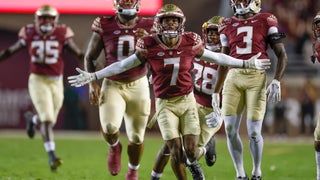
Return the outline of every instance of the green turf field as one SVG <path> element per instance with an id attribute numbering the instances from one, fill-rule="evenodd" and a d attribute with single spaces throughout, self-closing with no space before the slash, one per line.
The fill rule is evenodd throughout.
<path id="1" fill-rule="evenodd" d="M 127 163 L 126 146 L 127 142 L 124 136 L 121 139 L 124 146 L 122 153 L 122 168 L 121 173 L 117 176 L 112 176 L 108 174 L 106 163 L 107 146 L 103 140 L 99 133 L 70 133 L 56 132 L 56 142 L 57 154 L 62 158 L 64 162 L 57 172 L 53 173 L 49 170 L 47 155 L 44 151 L 43 145 L 38 133 L 35 139 L 29 140 L 24 133 L 8 133 L 1 133 L 0 129 L 0 180 L 124 180 L 127 167 Z M 277 141 L 271 138 L 265 138 L 265 146 L 262 166 L 263 176 L 263 180 L 314 180 L 316 176 L 316 171 L 312 137 L 300 139 L 284 139 Z M 217 137 L 217 148 L 218 156 L 217 163 L 212 167 L 207 167 L 203 158 L 200 162 L 205 172 L 206 180 L 234 180 L 235 174 L 231 159 L 228 152 L 224 135 Z M 147 134 L 145 145 L 145 150 L 139 171 L 139 176 L 141 180 L 149 180 L 156 153 L 162 142 L 160 136 L 150 135 Z M 250 175 L 251 169 L 251 158 L 249 152 L 247 140 L 244 145 L 245 153 L 244 159 L 246 172 Z M 162 180 L 174 180 L 175 178 L 170 166 L 168 165 L 165 170 Z M 188 171 L 188 179 L 192 179 Z"/>

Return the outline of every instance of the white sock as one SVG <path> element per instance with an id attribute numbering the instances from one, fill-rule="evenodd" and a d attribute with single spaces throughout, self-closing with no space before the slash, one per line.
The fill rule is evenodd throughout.
<path id="1" fill-rule="evenodd" d="M 129 161 L 128 166 L 129 168 L 134 170 L 138 170 L 140 166 L 141 165 L 132 165 Z"/>
<path id="2" fill-rule="evenodd" d="M 33 124 L 37 124 L 38 115 L 36 113 L 34 116 L 33 114 L 32 120 Z"/>
<path id="3" fill-rule="evenodd" d="M 252 175 L 259 176 L 261 176 L 261 164 L 263 148 L 264 143 L 263 140 L 261 133 L 262 124 L 262 120 L 257 121 L 247 120 L 247 127 L 250 141 L 250 145 L 251 155 L 253 160 L 253 164 Z M 251 137 L 251 134 L 255 134 L 254 138 Z"/>
<path id="4" fill-rule="evenodd" d="M 114 144 L 109 144 L 109 143 L 107 144 L 111 147 L 114 147 L 118 145 L 119 141 L 118 139 Z"/>
<path id="5" fill-rule="evenodd" d="M 152 171 L 151 175 L 152 177 L 161 178 L 162 174 L 163 173 L 158 173 L 153 170 Z"/>
<path id="6" fill-rule="evenodd" d="M 53 151 L 55 151 L 55 142 L 51 141 L 48 141 L 44 143 L 44 145 L 46 152 Z"/>
<path id="7" fill-rule="evenodd" d="M 199 148 L 199 152 L 197 158 L 198 159 L 199 159 L 206 154 L 206 150 L 207 151 L 205 147 L 199 147 L 198 150 Z"/>
<path id="8" fill-rule="evenodd" d="M 315 151 L 317 152 L 315 154 L 316 158 L 315 156 L 316 161 L 317 171 L 317 180 L 320 180 L 320 152 Z"/>
<path id="9" fill-rule="evenodd" d="M 227 137 L 227 144 L 229 151 L 230 154 L 233 161 L 234 167 L 235 167 L 237 176 L 245 177 L 246 174 L 245 173 L 243 162 L 243 145 L 241 139 L 240 140 L 239 129 L 241 120 L 241 115 L 236 115 L 232 116 L 224 116 L 225 128 L 227 132 L 227 129 L 231 128 L 231 131 L 227 133 L 231 134 L 230 135 L 230 138 L 228 134 Z"/>

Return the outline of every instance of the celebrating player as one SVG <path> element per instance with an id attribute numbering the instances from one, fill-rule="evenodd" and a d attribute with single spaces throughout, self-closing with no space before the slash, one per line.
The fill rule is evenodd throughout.
<path id="1" fill-rule="evenodd" d="M 218 123 L 212 128 L 207 126 L 206 120 L 206 116 L 212 112 L 211 98 L 211 94 L 213 93 L 215 81 L 217 74 L 218 65 L 208 62 L 202 61 L 196 58 L 195 57 L 194 64 L 194 70 L 193 68 L 194 76 L 194 95 L 197 103 L 197 107 L 200 123 L 201 132 L 199 138 L 198 146 L 199 148 L 199 152 L 197 156 L 198 161 L 204 154 L 208 166 L 213 166 L 216 161 L 216 155 L 214 134 L 219 130 L 222 124 L 222 119 L 220 118 Z M 220 39 L 218 31 L 218 26 L 224 18 L 220 16 L 215 16 L 203 23 L 202 28 L 202 37 L 205 48 L 214 52 L 220 52 L 221 48 Z M 157 155 L 155 163 L 151 175 L 151 180 L 159 180 L 162 175 L 164 169 L 170 157 L 169 147 L 164 144 L 159 151 Z M 198 167 L 194 166 L 188 166 L 194 179 L 199 178 L 197 171 Z"/>
<path id="2" fill-rule="evenodd" d="M 68 50 L 72 53 L 77 56 L 79 60 L 83 60 L 83 54 L 72 39 L 74 34 L 70 27 L 58 24 L 59 14 L 56 8 L 49 5 L 43 5 L 35 13 L 35 24 L 29 24 L 21 28 L 18 41 L 7 49 L 0 51 L 0 62 L 8 58 L 23 48 L 28 48 L 30 56 L 30 73 L 28 87 L 32 102 L 38 114 L 33 114 L 28 111 L 25 115 L 27 123 L 27 133 L 30 138 L 34 138 L 36 125 L 39 125 L 45 148 L 49 156 L 49 163 L 51 170 L 55 170 L 61 165 L 62 160 L 55 155 L 55 145 L 53 133 L 53 128 L 57 120 L 57 117 L 62 105 L 64 96 L 63 83 L 63 72 L 64 62 L 61 56 L 64 48 Z"/>

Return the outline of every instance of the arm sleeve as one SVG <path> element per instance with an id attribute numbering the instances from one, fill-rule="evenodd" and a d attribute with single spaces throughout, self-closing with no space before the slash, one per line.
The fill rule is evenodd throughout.
<path id="1" fill-rule="evenodd" d="M 141 64 L 141 62 L 135 53 L 127 58 L 121 61 L 116 62 L 104 68 L 103 69 L 96 72 L 95 73 L 97 79 L 101 79 L 107 77 L 108 77 L 119 74 L 132 68 L 137 66 Z"/>
<path id="2" fill-rule="evenodd" d="M 199 58 L 202 60 L 210 62 L 221 65 L 227 66 L 240 67 L 244 67 L 244 61 L 240 59 L 234 58 L 225 54 L 221 53 L 218 53 L 210 51 L 206 49 L 204 49 L 204 51 L 201 57 Z"/>

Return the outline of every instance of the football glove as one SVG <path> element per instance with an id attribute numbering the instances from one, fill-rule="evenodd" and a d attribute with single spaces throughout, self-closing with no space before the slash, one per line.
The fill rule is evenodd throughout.
<path id="1" fill-rule="evenodd" d="M 222 123 L 223 119 L 221 116 L 221 114 L 217 112 L 214 111 L 209 114 L 205 116 L 206 124 L 209 126 L 207 127 L 214 128 L 218 126 Z"/>
<path id="2" fill-rule="evenodd" d="M 84 71 L 79 68 L 75 68 L 77 69 L 75 70 L 79 72 L 79 75 L 74 76 L 70 76 L 68 77 L 68 81 L 71 85 L 72 86 L 76 87 L 80 87 L 86 84 L 87 84 L 92 81 L 96 80 L 97 78 L 95 74 L 96 73 L 91 73 Z"/>
<path id="3" fill-rule="evenodd" d="M 268 102 L 272 103 L 276 103 L 280 101 L 281 101 L 281 91 L 280 82 L 278 80 L 274 79 L 273 79 L 271 83 L 269 85 L 267 89 L 266 93 L 268 97 Z"/>
<path id="4" fill-rule="evenodd" d="M 259 53 L 254 56 L 253 56 L 249 59 L 248 60 L 244 60 L 244 68 L 255 69 L 262 70 L 269 69 L 271 64 L 271 63 L 270 59 L 256 59 L 262 54 L 260 53 Z"/>

